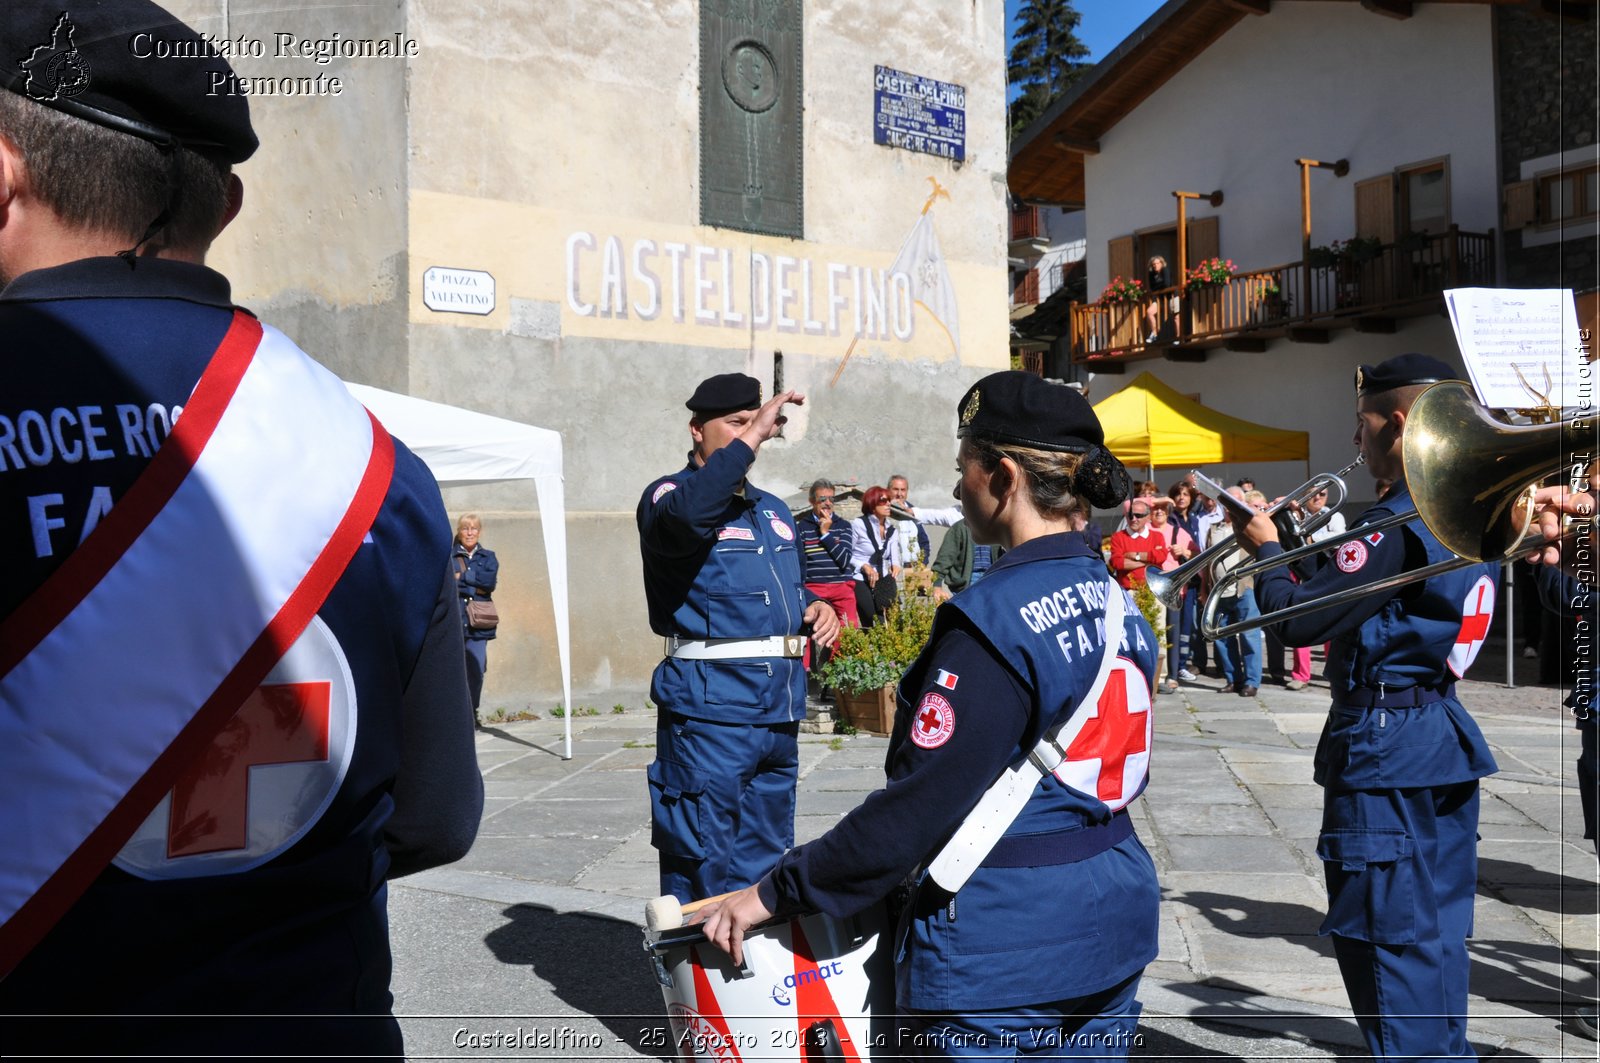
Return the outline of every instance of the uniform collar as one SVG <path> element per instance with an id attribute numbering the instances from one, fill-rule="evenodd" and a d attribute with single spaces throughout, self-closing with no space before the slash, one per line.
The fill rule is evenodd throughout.
<path id="1" fill-rule="evenodd" d="M 999 560 L 991 564 L 990 573 L 1002 568 L 1038 560 L 1063 559 L 1077 557 L 1100 557 L 1098 553 L 1091 548 L 1082 536 L 1064 532 L 1043 536 L 1029 541 L 1006 551 Z"/>
<path id="2" fill-rule="evenodd" d="M 16 278 L 0 293 L 0 302 L 51 301 L 66 299 L 91 299 L 150 298 L 179 300 L 226 309 L 233 309 L 229 282 L 223 275 L 204 266 L 173 260 L 146 257 L 136 258 L 132 269 L 126 260 L 116 257 L 98 257 L 78 260 L 53 267 L 31 271 Z"/>

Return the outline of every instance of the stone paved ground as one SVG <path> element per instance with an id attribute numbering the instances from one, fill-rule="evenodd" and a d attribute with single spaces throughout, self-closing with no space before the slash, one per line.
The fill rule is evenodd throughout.
<path id="1" fill-rule="evenodd" d="M 457 1042 L 518 1023 L 544 1044 L 502 1053 L 570 1058 L 660 1056 L 662 1000 L 639 949 L 643 902 L 656 894 L 654 853 L 650 846 L 643 770 L 653 756 L 654 720 L 636 708 L 627 714 L 576 718 L 572 761 L 561 760 L 559 719 L 493 726 L 478 737 L 489 800 L 479 841 L 464 862 L 396 882 L 392 889 L 397 1003 L 414 1057 L 485 1055 Z M 1302 692 L 1266 685 L 1254 700 L 1214 692 L 1214 680 L 1158 700 L 1158 735 L 1151 786 L 1132 810 L 1141 836 L 1156 859 L 1163 887 L 1160 953 L 1143 986 L 1145 1057 L 1330 1058 L 1355 1054 L 1360 1045 L 1327 940 L 1316 935 L 1325 900 L 1315 853 L 1321 793 L 1311 781 L 1311 757 L 1328 699 L 1321 682 Z M 1598 897 L 1595 850 L 1584 840 L 1571 770 L 1576 739 L 1553 688 L 1505 688 L 1483 660 L 1461 692 L 1492 744 L 1502 770 L 1483 784 L 1477 927 L 1473 942 L 1471 1039 L 1485 1058 L 1595 1059 L 1596 1044 L 1576 1036 L 1560 1016 L 1596 992 Z M 816 838 L 881 780 L 884 739 L 803 734 L 796 839 Z"/>

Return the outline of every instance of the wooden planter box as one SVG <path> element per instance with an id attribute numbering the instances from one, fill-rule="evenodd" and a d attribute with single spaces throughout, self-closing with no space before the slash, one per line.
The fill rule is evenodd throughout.
<path id="1" fill-rule="evenodd" d="M 840 690 L 835 692 L 835 707 L 841 720 L 860 731 L 887 737 L 892 730 L 895 712 L 895 687 L 890 685 L 874 690 L 851 694 Z"/>

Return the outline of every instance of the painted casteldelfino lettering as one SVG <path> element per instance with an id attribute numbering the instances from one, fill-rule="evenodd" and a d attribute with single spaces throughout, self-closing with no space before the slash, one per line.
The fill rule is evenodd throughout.
<path id="1" fill-rule="evenodd" d="M 638 238 L 627 243 L 620 235 L 573 231 L 565 239 L 565 297 L 567 309 L 579 317 L 656 321 L 669 315 L 673 323 L 819 336 L 859 336 L 868 340 L 908 342 L 916 335 L 914 283 L 906 272 L 738 248 Z"/>

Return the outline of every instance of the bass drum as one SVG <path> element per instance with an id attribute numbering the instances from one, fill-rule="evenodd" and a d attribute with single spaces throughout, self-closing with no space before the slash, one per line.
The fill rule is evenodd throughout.
<path id="1" fill-rule="evenodd" d="M 896 1050 L 893 974 L 882 904 L 844 921 L 816 914 L 753 926 L 744 939 L 744 967 L 738 968 L 694 926 L 646 934 L 645 949 L 652 960 L 667 1009 L 674 1049 L 683 1063 L 739 1063 L 771 1060 L 854 1061 L 902 1055 Z"/>

